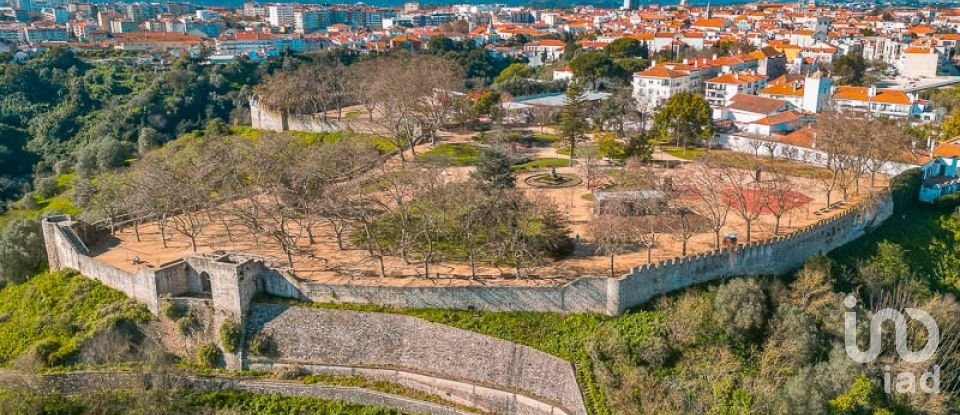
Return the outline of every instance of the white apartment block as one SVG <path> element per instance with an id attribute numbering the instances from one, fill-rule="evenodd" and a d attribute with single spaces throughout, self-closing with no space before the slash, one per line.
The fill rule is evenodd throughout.
<path id="1" fill-rule="evenodd" d="M 656 108 L 662 105 L 674 95 L 680 92 L 694 92 L 698 90 L 697 86 L 687 71 L 675 70 L 668 65 L 658 65 L 633 75 L 633 90 L 639 104 L 651 108 Z"/>
<path id="2" fill-rule="evenodd" d="M 750 72 L 736 72 L 726 74 L 710 79 L 705 82 L 705 97 L 712 107 L 720 107 L 729 105 L 732 98 L 738 94 L 746 94 L 755 95 L 768 85 L 766 76 L 760 75 Z"/>
<path id="3" fill-rule="evenodd" d="M 288 4 L 279 4 L 277 5 L 272 5 L 268 7 L 269 21 L 272 26 L 279 27 L 293 27 L 295 23 L 294 18 L 294 7 Z"/>

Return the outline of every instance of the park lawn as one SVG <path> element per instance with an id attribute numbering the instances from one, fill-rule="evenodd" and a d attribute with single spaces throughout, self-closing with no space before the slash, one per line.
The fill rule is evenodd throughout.
<path id="1" fill-rule="evenodd" d="M 563 167 L 569 167 L 571 164 L 571 160 L 567 159 L 547 158 L 540 158 L 514 165 L 512 168 L 514 172 L 524 172 L 542 169 L 548 169 L 556 167 L 558 168 Z M 573 165 L 577 165 L 577 162 L 573 160 Z"/>
<path id="2" fill-rule="evenodd" d="M 541 146 L 548 146 L 557 142 L 561 139 L 558 135 L 547 133 L 532 132 L 524 130 L 508 130 L 502 132 L 503 136 L 503 141 L 508 142 L 521 142 L 524 136 L 528 136 L 534 145 Z M 495 141 L 498 131 L 486 131 L 473 136 L 471 140 L 484 144 L 489 144 Z"/>
<path id="3" fill-rule="evenodd" d="M 705 150 L 701 148 L 691 147 L 662 146 L 661 146 L 660 149 L 666 153 L 678 158 L 686 160 L 691 160 L 704 154 Z"/>
<path id="4" fill-rule="evenodd" d="M 550 144 L 555 143 L 561 140 L 559 136 L 555 134 L 543 133 L 533 133 L 533 140 L 537 143 Z"/>
<path id="5" fill-rule="evenodd" d="M 0 290 L 0 365 L 8 365 L 27 350 L 39 351 L 44 348 L 48 367 L 72 364 L 84 340 L 123 321 L 143 322 L 153 318 L 146 308 L 134 302 L 121 293 L 113 290 L 94 280 L 82 276 L 72 271 L 47 271 L 39 274 L 21 284 L 9 284 Z"/>
<path id="6" fill-rule="evenodd" d="M 589 157 L 587 156 L 597 157 L 599 153 L 599 149 L 597 145 L 593 143 L 578 143 L 577 148 L 577 157 Z M 561 155 L 565 155 L 569 156 L 571 152 L 569 146 L 565 146 L 558 149 L 557 153 Z"/>
<path id="7" fill-rule="evenodd" d="M 471 166 L 476 164 L 479 160 L 480 150 L 477 146 L 465 143 L 443 143 L 417 156 L 417 160 L 430 164 L 445 166 Z"/>

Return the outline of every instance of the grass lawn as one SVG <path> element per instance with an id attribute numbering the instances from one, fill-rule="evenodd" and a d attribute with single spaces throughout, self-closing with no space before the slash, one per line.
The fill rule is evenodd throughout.
<path id="1" fill-rule="evenodd" d="M 514 165 L 512 168 L 514 172 L 523 172 L 541 169 L 549 169 L 555 167 L 559 168 L 562 167 L 567 167 L 571 165 L 571 161 L 568 159 L 546 158 L 537 158 L 539 159 L 534 159 L 527 162 Z M 573 160 L 573 165 L 577 165 L 577 162 Z"/>
<path id="2" fill-rule="evenodd" d="M 559 136 L 554 134 L 534 132 L 523 130 L 508 130 L 502 132 L 503 136 L 503 141 L 508 142 L 521 142 L 526 135 L 534 145 L 543 146 L 548 146 L 560 140 Z M 486 145 L 495 141 L 499 133 L 496 131 L 486 131 L 473 136 L 472 140 Z"/>
<path id="3" fill-rule="evenodd" d="M 804 163 L 777 158 L 763 157 L 757 158 L 751 154 L 747 153 L 739 153 L 726 150 L 712 150 L 708 153 L 704 152 L 702 148 L 701 155 L 708 154 L 710 158 L 710 162 L 720 166 L 727 166 L 750 170 L 754 168 L 750 163 L 757 161 L 763 162 L 764 164 L 771 165 L 786 172 L 791 175 L 801 177 L 814 177 L 818 175 L 828 173 L 825 168 L 814 166 Z"/>
<path id="4" fill-rule="evenodd" d="M 480 150 L 477 146 L 471 144 L 461 143 L 445 143 L 437 146 L 424 153 L 418 154 L 417 159 L 426 163 L 444 166 L 471 166 L 476 164 L 479 158 Z"/>
<path id="5" fill-rule="evenodd" d="M 577 157 L 585 157 L 590 156 L 597 157 L 599 153 L 599 150 L 597 145 L 593 143 L 579 143 L 576 148 Z M 558 149 L 556 153 L 564 155 L 570 156 L 570 146 L 565 146 Z"/>
<path id="6" fill-rule="evenodd" d="M 686 148 L 673 146 L 661 146 L 660 149 L 666 153 L 678 158 L 686 160 L 691 160 L 702 155 L 705 150 L 701 148 L 691 147 Z"/>

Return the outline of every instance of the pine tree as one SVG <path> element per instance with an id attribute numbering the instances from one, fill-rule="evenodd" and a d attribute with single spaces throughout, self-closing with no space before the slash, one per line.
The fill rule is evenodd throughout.
<path id="1" fill-rule="evenodd" d="M 471 176 L 484 187 L 493 190 L 498 190 L 514 188 L 516 179 L 512 170 L 512 163 L 509 156 L 500 148 L 493 147 L 486 149 L 480 154 L 476 169 Z"/>
<path id="2" fill-rule="evenodd" d="M 566 91 L 565 103 L 561 113 L 561 131 L 562 137 L 568 141 L 570 150 L 570 165 L 573 165 L 576 152 L 576 144 L 577 140 L 581 139 L 588 127 L 585 118 L 586 102 L 583 97 L 582 86 L 575 81 L 570 83 Z"/>

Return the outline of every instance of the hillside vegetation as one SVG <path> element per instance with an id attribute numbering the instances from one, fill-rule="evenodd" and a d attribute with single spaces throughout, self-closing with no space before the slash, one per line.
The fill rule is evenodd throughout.
<path id="1" fill-rule="evenodd" d="M 91 394 L 67 396 L 37 393 L 17 393 L 0 391 L 0 414 L 34 414 L 67 415 L 96 414 L 127 415 L 149 414 L 182 415 L 205 413 L 259 415 L 319 414 L 328 415 L 400 415 L 399 411 L 377 407 L 350 404 L 342 402 L 302 397 L 291 397 L 272 394 L 257 394 L 234 391 L 194 392 L 179 390 L 159 390 L 155 391 L 113 391 Z"/>
<path id="2" fill-rule="evenodd" d="M 151 314 L 142 306 L 135 303 L 122 294 L 92 280 L 70 271 L 44 272 L 20 284 L 9 284 L 0 290 L 0 365 L 9 366 L 23 363 L 28 368 L 61 366 L 79 363 L 85 346 L 92 346 L 96 342 L 97 335 L 117 329 L 124 330 L 134 323 L 146 322 L 152 318 Z"/>

